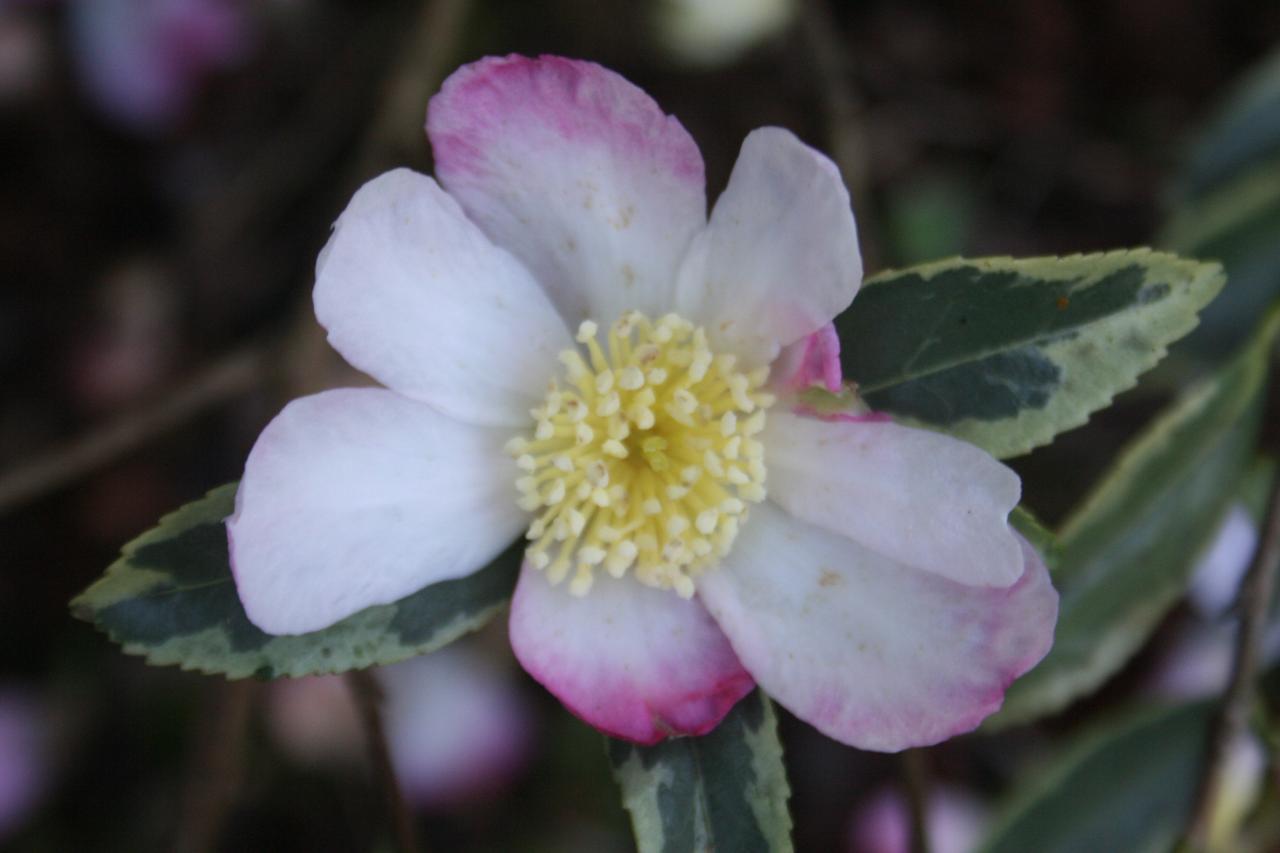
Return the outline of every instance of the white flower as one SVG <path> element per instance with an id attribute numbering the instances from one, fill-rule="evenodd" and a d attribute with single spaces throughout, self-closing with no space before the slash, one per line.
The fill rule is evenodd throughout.
<path id="1" fill-rule="evenodd" d="M 749 134 L 728 185 L 707 221 L 701 154 L 681 125 L 622 77 L 585 61 L 514 58 L 484 60 L 456 71 L 430 105 L 427 125 L 440 181 L 399 169 L 359 189 L 318 261 L 314 305 L 334 347 L 387 388 L 330 391 L 292 402 L 266 429 L 250 455 L 228 527 L 237 586 L 249 617 L 268 633 L 302 633 L 482 567 L 524 531 L 531 544 L 511 608 L 510 637 L 520 663 L 577 714 L 609 734 L 644 743 L 708 731 L 756 682 L 788 709 L 838 740 L 889 751 L 937 741 L 973 727 L 998 707 L 1008 684 L 1042 657 L 1051 642 L 1057 600 L 1041 560 L 1006 525 L 1021 488 L 1012 472 L 972 445 L 877 418 L 822 420 L 797 413 L 791 391 L 815 378 L 838 382 L 838 343 L 827 325 L 853 299 L 862 271 L 849 198 L 832 163 L 784 130 L 768 127 Z"/>

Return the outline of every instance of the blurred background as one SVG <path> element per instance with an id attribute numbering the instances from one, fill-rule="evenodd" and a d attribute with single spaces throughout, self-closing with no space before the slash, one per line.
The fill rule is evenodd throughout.
<path id="1" fill-rule="evenodd" d="M 600 61 L 647 90 L 691 131 L 706 158 L 709 200 L 722 189 L 744 134 L 765 123 L 785 126 L 836 159 L 853 194 L 868 271 L 952 255 L 1036 255 L 1151 244 L 1227 260 L 1233 281 L 1202 327 L 1152 378 L 1086 427 L 1019 461 L 1028 505 L 1050 523 L 1060 519 L 1155 406 L 1244 336 L 1240 324 L 1280 289 L 1280 146 L 1280 62 L 1267 56 L 1280 41 L 1280 5 L 1266 0 L 1060 0 L 906 2 L 761 0 L 0 0 L 0 734 L 0 848 L 7 850 L 369 850 L 381 833 L 377 789 L 344 682 L 236 683 L 147 667 L 68 614 L 66 603 L 162 514 L 237 476 L 254 437 L 287 398 L 361 380 L 328 351 L 308 302 L 316 254 L 348 197 L 363 181 L 394 165 L 432 169 L 422 126 L 427 99 L 456 65 L 490 53 L 556 53 Z M 429 850 L 631 850 L 633 845 L 598 735 L 568 715 L 514 665 L 500 620 L 457 647 L 380 673 L 395 764 Z M 1109 688 L 1062 718 L 994 740 L 979 735 L 951 741 L 928 755 L 937 851 L 964 851 L 1011 784 L 1061 735 L 1141 690 L 1197 691 L 1169 676 L 1192 672 L 1196 610 L 1184 604 Z M 837 745 L 782 714 L 798 850 L 905 851 L 899 763 Z M 1186 213 L 1220 208 L 1225 186 L 1254 194 L 1248 228 Z M 1247 513 L 1221 547 L 1228 570 L 1251 533 Z"/>

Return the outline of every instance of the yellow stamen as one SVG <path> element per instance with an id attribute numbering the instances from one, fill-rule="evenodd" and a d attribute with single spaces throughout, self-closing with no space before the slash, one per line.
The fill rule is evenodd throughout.
<path id="1" fill-rule="evenodd" d="M 654 321 L 639 312 L 629 312 L 612 324 L 602 347 L 597 323 L 584 320 L 575 336 L 586 352 L 571 348 L 560 354 L 566 383 L 552 380 L 544 404 L 533 410 L 532 437 L 515 437 L 505 446 L 518 467 L 519 506 L 538 515 L 528 531 L 528 560 L 555 584 L 568 579 L 571 594 L 587 595 L 598 569 L 618 579 L 630 571 L 640 582 L 690 598 L 696 590 L 692 579 L 728 553 L 750 504 L 765 498 L 763 448 L 757 438 L 774 397 L 763 390 L 768 368 L 739 371 L 734 356 L 710 351 L 705 331 L 673 313 Z"/>

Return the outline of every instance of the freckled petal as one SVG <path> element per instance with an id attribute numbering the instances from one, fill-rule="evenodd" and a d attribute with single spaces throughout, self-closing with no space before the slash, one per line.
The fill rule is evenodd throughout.
<path id="1" fill-rule="evenodd" d="M 727 187 L 715 205 L 708 227 L 695 240 L 678 276 L 677 301 L 680 313 L 707 325 L 713 344 L 757 364 L 771 362 L 782 348 L 821 328 L 849 305 L 861 281 L 862 265 L 850 199 L 833 162 L 799 141 L 791 132 L 778 128 L 760 128 L 747 136 Z"/>
<path id="2" fill-rule="evenodd" d="M 966 584 L 1007 587 L 1022 575 L 1022 560 L 1017 542 L 1007 523 L 1007 516 L 1020 497 L 1020 480 L 1012 471 L 975 446 L 944 435 L 882 421 L 832 422 L 780 412 L 770 414 L 764 437 L 769 473 L 769 496 L 794 516 L 852 539 L 899 562 Z"/>
<path id="3" fill-rule="evenodd" d="M 569 594 L 567 583 L 551 586 L 543 573 L 525 564 L 511 605 L 510 632 L 513 650 L 525 669 L 580 718 L 609 735 L 648 745 L 671 735 L 709 732 L 754 685 L 717 627 L 698 601 L 679 598 L 675 593 L 644 586 L 627 576 L 618 581 L 602 573 L 586 596 L 579 598 Z"/>
<path id="4" fill-rule="evenodd" d="M 999 708 L 1008 685 L 1038 662 L 1051 646 L 1058 601 L 1043 563 L 1026 542 L 1020 542 L 1024 566 L 1020 580 L 1005 589 L 964 586 L 896 562 L 857 543 L 797 520 L 767 503 L 755 509 L 728 559 L 698 580 L 699 595 L 728 637 L 743 663 L 765 691 L 793 713 L 831 737 L 858 748 L 889 751 L 932 744 L 970 730 Z"/>
<path id="5" fill-rule="evenodd" d="M 233 570 L 240 598 L 251 621 L 268 633 L 291 634 L 318 630 L 371 605 L 392 602 L 431 583 L 465 576 L 488 562 L 514 539 L 528 519 L 515 507 L 511 462 L 501 451 L 507 432 L 461 424 L 441 415 L 428 406 L 381 389 L 341 389 L 294 400 L 266 427 L 250 453 L 236 499 L 236 512 L 227 522 Z"/>
<path id="6" fill-rule="evenodd" d="M 587 316 L 606 324 L 632 307 L 657 316 L 670 310 L 676 268 L 692 236 L 706 223 L 703 163 L 694 141 L 674 117 L 667 116 L 648 95 L 615 73 L 593 63 L 552 57 L 535 59 L 515 56 L 480 60 L 453 73 L 430 103 L 427 125 L 440 181 L 496 243 L 508 249 L 536 275 L 572 327 Z"/>
<path id="7" fill-rule="evenodd" d="M 556 353 L 572 343 L 566 328 L 540 287 L 516 259 L 493 245 L 431 178 L 401 168 L 373 179 L 355 194 L 318 261 L 314 303 L 319 322 L 328 330 L 330 343 L 353 365 L 398 392 L 430 404 L 452 417 L 472 423 L 524 426 L 547 381 L 557 369 Z"/>

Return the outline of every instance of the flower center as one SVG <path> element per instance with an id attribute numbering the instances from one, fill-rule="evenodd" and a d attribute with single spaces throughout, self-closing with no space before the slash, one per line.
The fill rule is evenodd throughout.
<path id="1" fill-rule="evenodd" d="M 572 348 L 560 354 L 567 381 L 552 380 L 544 403 L 531 411 L 536 423 L 532 438 L 514 437 L 506 447 L 524 473 L 517 481 L 520 508 L 539 514 L 528 530 L 527 560 L 559 584 L 574 569 L 570 592 L 585 596 L 598 566 L 618 579 L 631 569 L 640 582 L 690 598 L 695 590 L 692 578 L 729 552 L 749 503 L 764 500 L 766 474 L 759 434 L 774 396 L 761 390 L 768 376 L 767 366 L 746 372 L 736 369 L 736 356 L 710 352 L 704 329 L 672 313 L 654 322 L 634 310 L 614 322 L 602 346 L 595 321 L 583 321 L 575 337 L 587 353 Z"/>

